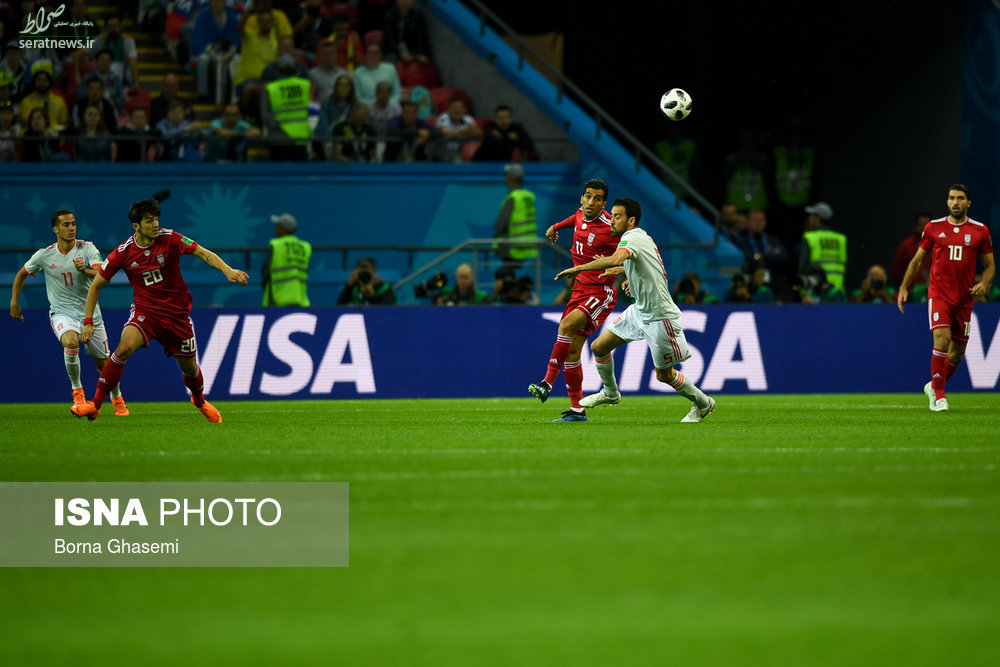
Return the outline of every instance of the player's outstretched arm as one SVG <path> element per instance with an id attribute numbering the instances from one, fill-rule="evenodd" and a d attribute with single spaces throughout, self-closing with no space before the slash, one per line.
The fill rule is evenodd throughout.
<path id="1" fill-rule="evenodd" d="M 81 342 L 85 343 L 89 342 L 94 331 L 92 318 L 95 311 L 101 289 L 109 282 L 99 274 L 94 277 L 88 293 L 84 311 L 84 325 L 80 337 Z"/>
<path id="2" fill-rule="evenodd" d="M 620 248 L 613 255 L 606 257 L 601 257 L 584 264 L 572 267 L 564 270 L 557 275 L 554 279 L 559 280 L 570 275 L 576 275 L 584 271 L 593 270 L 605 270 L 614 267 L 621 266 L 630 255 L 628 249 Z"/>
<path id="3" fill-rule="evenodd" d="M 28 274 L 22 267 L 15 276 L 12 287 L 12 293 L 10 305 L 10 314 L 13 318 L 23 322 L 23 314 L 19 304 L 19 297 L 24 285 Z"/>
<path id="4" fill-rule="evenodd" d="M 210 266 L 219 270 L 224 274 L 229 282 L 237 283 L 243 286 L 247 285 L 249 279 L 248 274 L 243 271 L 234 269 L 227 264 L 216 254 L 199 245 L 194 251 L 193 254 L 204 261 Z"/>
<path id="5" fill-rule="evenodd" d="M 908 290 L 918 274 L 921 270 L 927 252 L 924 248 L 919 247 L 908 265 L 906 272 L 897 292 L 897 305 L 900 312 L 905 312 L 903 304 L 908 300 Z"/>

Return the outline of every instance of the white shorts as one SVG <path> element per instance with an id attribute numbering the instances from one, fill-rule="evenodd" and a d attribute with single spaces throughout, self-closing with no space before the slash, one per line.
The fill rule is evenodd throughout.
<path id="1" fill-rule="evenodd" d="M 665 369 L 689 359 L 691 355 L 679 319 L 668 319 L 646 323 L 641 322 L 638 310 L 633 303 L 623 313 L 612 320 L 607 328 L 614 334 L 625 341 L 646 340 L 656 368 Z"/>
<path id="2" fill-rule="evenodd" d="M 86 345 L 87 352 L 92 358 L 107 359 L 110 355 L 107 333 L 103 321 L 95 325 L 94 331 L 90 341 Z M 68 331 L 74 331 L 79 335 L 83 329 L 82 320 L 74 317 L 61 314 L 50 313 L 50 324 L 55 335 L 61 342 L 61 337 Z"/>

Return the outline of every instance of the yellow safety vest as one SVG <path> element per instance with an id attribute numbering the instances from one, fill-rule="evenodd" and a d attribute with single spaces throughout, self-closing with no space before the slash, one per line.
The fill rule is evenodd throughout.
<path id="1" fill-rule="evenodd" d="M 828 281 L 843 291 L 844 285 L 844 276 L 847 258 L 847 244 L 845 235 L 828 229 L 820 229 L 804 233 L 803 238 L 810 248 L 810 263 L 817 263 L 826 271 Z"/>
<path id="2" fill-rule="evenodd" d="M 308 139 L 312 134 L 308 119 L 308 112 L 310 97 L 310 82 L 306 79 L 295 77 L 289 77 L 271 82 L 266 88 L 272 111 L 277 122 L 288 137 L 298 139 Z M 308 141 L 297 141 L 296 145 L 306 145 Z"/>
<path id="3" fill-rule="evenodd" d="M 311 244 L 292 235 L 286 235 L 279 238 L 271 239 L 272 257 L 269 283 L 265 286 L 263 306 L 295 306 L 308 307 L 310 303 L 307 294 L 307 283 L 308 271 L 311 254 Z"/>
<path id="4" fill-rule="evenodd" d="M 532 243 L 524 246 L 508 245 L 507 249 L 510 259 L 521 261 L 537 257 L 538 251 L 533 242 L 537 237 L 537 228 L 535 208 L 535 195 L 527 189 L 519 188 L 510 191 L 504 202 L 504 207 L 509 200 L 513 200 L 513 208 L 509 222 L 507 238 L 511 240 L 523 239 Z M 500 246 L 494 245 L 495 250 Z"/>

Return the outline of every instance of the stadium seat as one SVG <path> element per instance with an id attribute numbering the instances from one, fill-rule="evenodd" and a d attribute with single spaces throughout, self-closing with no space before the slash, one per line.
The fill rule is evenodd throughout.
<path id="1" fill-rule="evenodd" d="M 364 33 L 363 38 L 364 45 L 367 46 L 373 43 L 377 43 L 380 47 L 384 47 L 384 32 L 381 30 L 371 30 Z"/>
<path id="2" fill-rule="evenodd" d="M 357 6 L 353 4 L 349 4 L 344 2 L 339 2 L 335 0 L 322 0 L 321 11 L 327 16 L 331 18 L 340 14 L 345 14 L 349 16 L 351 23 L 351 29 L 356 31 L 357 19 Z"/>
<path id="3" fill-rule="evenodd" d="M 481 141 L 467 141 L 462 145 L 461 160 L 463 162 L 472 162 L 473 157 L 480 147 L 482 143 Z"/>
<path id="4" fill-rule="evenodd" d="M 405 86 L 416 86 L 421 85 L 431 89 L 440 86 L 440 81 L 436 68 L 433 64 L 427 63 L 421 63 L 414 61 L 408 63 L 399 61 L 396 65 L 401 84 Z"/>

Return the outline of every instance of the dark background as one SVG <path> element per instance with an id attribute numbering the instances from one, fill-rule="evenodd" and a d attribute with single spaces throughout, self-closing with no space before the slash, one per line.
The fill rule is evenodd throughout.
<path id="1" fill-rule="evenodd" d="M 520 34 L 560 32 L 565 36 L 564 73 L 641 141 L 650 145 L 675 128 L 697 141 L 700 167 L 691 180 L 714 203 L 724 197 L 724 157 L 736 148 L 742 128 L 756 130 L 766 149 L 783 136 L 793 118 L 801 119 L 807 140 L 817 148 L 817 167 L 812 199 L 829 201 L 835 212 L 834 227 L 849 235 L 848 287 L 856 287 L 871 263 L 882 263 L 889 270 L 899 241 L 911 232 L 915 213 L 926 208 L 934 217 L 946 215 L 947 186 L 961 179 L 959 160 L 961 74 L 962 2 L 943 0 L 874 1 L 870 3 L 750 2 L 596 2 L 592 0 L 527 3 L 511 0 L 488 0 L 485 4 Z M 684 87 L 694 98 L 694 113 L 677 125 L 665 119 L 658 111 L 659 96 L 670 87 Z"/>

